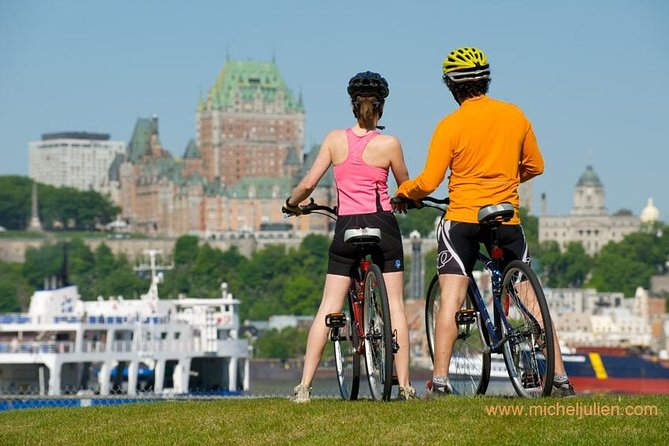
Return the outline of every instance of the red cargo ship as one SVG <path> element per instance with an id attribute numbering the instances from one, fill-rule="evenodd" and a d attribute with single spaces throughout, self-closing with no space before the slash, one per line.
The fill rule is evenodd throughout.
<path id="1" fill-rule="evenodd" d="M 564 362 L 567 373 L 577 393 L 596 393 L 600 392 L 611 393 L 638 394 L 669 394 L 669 361 L 662 360 L 655 356 L 624 348 L 584 347 L 577 348 L 575 353 L 563 353 Z"/>

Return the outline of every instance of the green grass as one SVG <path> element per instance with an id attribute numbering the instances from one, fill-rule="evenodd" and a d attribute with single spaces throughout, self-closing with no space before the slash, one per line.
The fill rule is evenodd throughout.
<path id="1" fill-rule="evenodd" d="M 390 445 L 531 444 L 536 445 L 559 444 L 605 445 L 616 444 L 669 444 L 669 396 L 597 396 L 565 399 L 548 398 L 539 400 L 494 397 L 472 398 L 449 397 L 438 400 L 381 403 L 370 401 L 345 402 L 335 399 L 315 399 L 311 403 L 299 405 L 282 398 L 234 399 L 207 401 L 178 401 L 81 408 L 60 408 L 17 410 L 0 413 L 0 445 L 27 444 L 70 445 L 74 444 L 115 445 L 140 445 L 149 444 L 172 445 L 265 445 L 288 444 L 323 445 Z M 655 408 L 656 413 L 651 415 L 596 415 L 581 417 L 566 414 L 569 406 L 575 411 L 580 406 L 590 407 L 643 406 Z M 489 415 L 485 407 L 514 406 L 527 412 L 533 404 L 565 411 L 564 415 Z"/>

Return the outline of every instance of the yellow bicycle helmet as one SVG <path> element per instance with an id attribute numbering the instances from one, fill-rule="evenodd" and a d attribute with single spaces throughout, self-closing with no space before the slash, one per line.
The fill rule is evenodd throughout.
<path id="1" fill-rule="evenodd" d="M 490 76 L 490 70 L 486 55 L 479 49 L 471 47 L 464 47 L 453 50 L 444 60 L 442 67 L 443 78 L 457 83 L 460 82 L 489 78 Z"/>

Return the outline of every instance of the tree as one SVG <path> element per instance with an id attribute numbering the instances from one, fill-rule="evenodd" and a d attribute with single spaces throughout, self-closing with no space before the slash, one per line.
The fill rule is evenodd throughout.
<path id="1" fill-rule="evenodd" d="M 87 230 L 95 229 L 96 225 L 110 222 L 121 210 L 107 198 L 94 191 L 79 191 L 73 188 L 65 187 L 60 188 L 38 183 L 37 190 L 39 201 L 39 217 L 44 227 L 48 229 L 59 229 L 56 225 L 57 221 L 68 229 Z M 31 216 L 32 191 L 33 181 L 27 177 L 15 176 L 0 176 L 0 225 L 13 230 L 24 230 Z"/>
<path id="2" fill-rule="evenodd" d="M 13 230 L 21 230 L 25 228 L 29 220 L 31 211 L 31 193 L 32 181 L 28 177 L 14 176 L 0 176 L 0 226 Z"/>
<path id="3" fill-rule="evenodd" d="M 424 207 L 420 209 L 411 210 L 405 214 L 397 214 L 397 218 L 400 229 L 400 231 L 404 237 L 407 237 L 415 230 L 420 232 L 421 236 L 426 237 L 435 230 L 436 222 L 442 217 L 443 213 L 439 210 L 429 207 Z"/>
<path id="4" fill-rule="evenodd" d="M 520 208 L 520 214 L 521 222 L 526 239 L 531 253 L 537 252 L 539 248 L 538 235 L 538 218 L 532 215 L 529 215 L 524 208 Z"/>
<path id="5" fill-rule="evenodd" d="M 604 246 L 595 258 L 591 279 L 588 285 L 603 291 L 622 291 L 628 296 L 634 295 L 637 287 L 650 288 L 650 278 L 654 275 L 667 273 L 667 261 L 669 254 L 669 237 L 665 228 L 654 233 L 633 233 L 628 235 L 619 243 L 611 242 Z"/>
<path id="6" fill-rule="evenodd" d="M 577 242 L 568 242 L 565 253 L 561 253 L 558 243 L 554 241 L 543 242 L 538 253 L 539 262 L 533 266 L 546 285 L 550 287 L 558 288 L 573 287 L 577 288 L 583 285 L 592 267 L 593 261 L 591 257 L 587 255 L 581 243 Z"/>
<path id="7" fill-rule="evenodd" d="M 0 262 L 0 313 L 7 313 L 25 311 L 27 310 L 31 293 L 31 289 L 30 285 L 22 275 L 22 271 L 21 264 L 13 263 Z"/>
<path id="8" fill-rule="evenodd" d="M 281 330 L 273 329 L 267 331 L 260 336 L 256 343 L 256 353 L 258 357 L 277 358 L 284 360 L 304 355 L 306 349 L 307 331 L 296 327 L 287 327 Z"/>
<path id="9" fill-rule="evenodd" d="M 174 269 L 165 273 L 165 281 L 160 287 L 161 295 L 174 298 L 181 294 L 189 294 L 192 286 L 192 269 L 199 252 L 199 239 L 195 236 L 185 235 L 177 238 L 173 251 Z"/>

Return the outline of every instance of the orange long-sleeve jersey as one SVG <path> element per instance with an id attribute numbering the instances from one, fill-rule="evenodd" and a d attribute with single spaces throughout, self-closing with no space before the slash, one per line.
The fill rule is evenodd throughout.
<path id="1" fill-rule="evenodd" d="M 439 186 L 450 167 L 449 184 L 450 204 L 445 218 L 455 221 L 477 223 L 477 214 L 480 207 L 508 201 L 514 205 L 516 212 L 509 224 L 520 224 L 518 187 L 520 183 L 543 173 L 544 163 L 531 124 L 520 109 L 514 105 L 484 96 L 464 101 L 456 111 L 446 117 L 437 125 L 431 141 L 424 169 L 416 178 L 403 182 L 396 193 L 415 200 L 427 196 Z"/>

